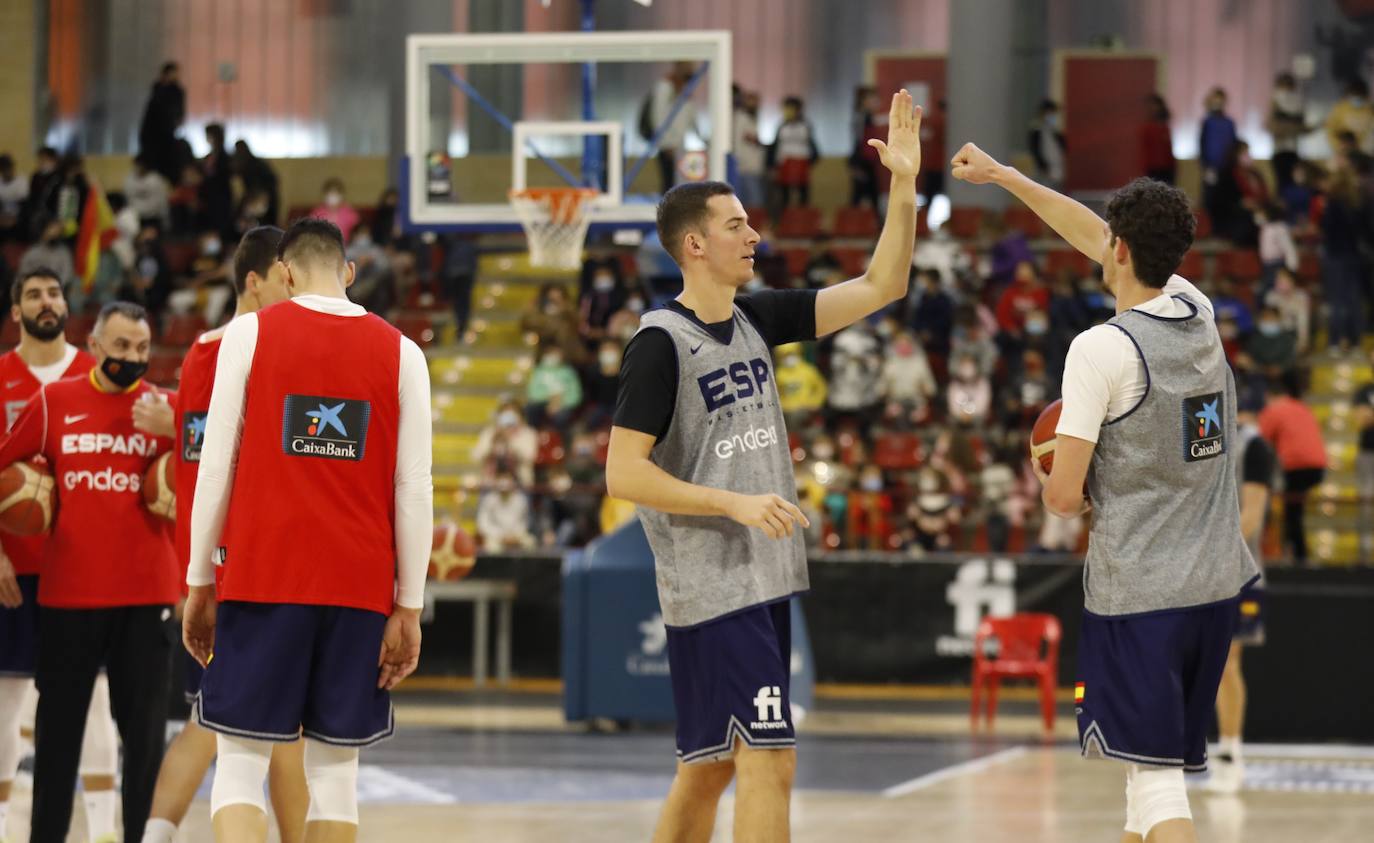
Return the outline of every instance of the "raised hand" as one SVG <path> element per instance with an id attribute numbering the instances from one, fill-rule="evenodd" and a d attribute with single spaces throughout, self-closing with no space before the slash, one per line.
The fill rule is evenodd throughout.
<path id="1" fill-rule="evenodd" d="M 951 162 L 953 176 L 957 179 L 974 184 L 987 184 L 993 180 L 1001 166 L 995 159 L 972 143 L 966 143 L 953 158 Z"/>
<path id="2" fill-rule="evenodd" d="M 895 177 L 914 177 L 919 173 L 921 161 L 920 132 L 922 109 L 918 107 L 913 108 L 912 99 L 908 91 L 903 89 L 893 95 L 889 118 L 887 142 L 872 138 L 867 144 L 878 151 L 882 163 Z"/>

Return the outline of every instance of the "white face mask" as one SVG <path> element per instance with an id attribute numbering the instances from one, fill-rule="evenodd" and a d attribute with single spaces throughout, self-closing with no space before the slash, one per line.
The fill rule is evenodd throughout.
<path id="1" fill-rule="evenodd" d="M 614 289 L 615 283 L 614 276 L 607 274 L 599 274 L 594 278 L 593 285 L 593 289 L 600 292 L 607 292 Z"/>
<path id="2" fill-rule="evenodd" d="M 600 351 L 598 358 L 601 365 L 606 368 L 613 368 L 618 366 L 620 362 L 620 354 L 614 350 Z"/>
<path id="3" fill-rule="evenodd" d="M 505 427 L 513 427 L 519 424 L 520 418 L 518 414 L 513 410 L 508 409 L 501 412 L 496 419 L 498 426 Z"/>
<path id="4" fill-rule="evenodd" d="M 332 208 L 337 207 L 342 203 L 343 195 L 337 191 L 330 191 L 324 195 L 324 202 L 327 206 Z"/>
<path id="5" fill-rule="evenodd" d="M 644 303 L 642 299 L 632 298 L 627 301 L 625 306 L 628 311 L 638 314 L 643 312 L 644 308 Z"/>

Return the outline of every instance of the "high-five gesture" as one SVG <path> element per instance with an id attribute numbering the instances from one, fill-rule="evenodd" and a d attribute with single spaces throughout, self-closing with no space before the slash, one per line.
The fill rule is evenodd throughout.
<path id="1" fill-rule="evenodd" d="M 919 136 L 922 111 L 920 107 L 913 107 L 912 99 L 907 90 L 903 89 L 893 95 L 889 117 L 887 143 L 877 139 L 870 139 L 867 144 L 877 150 L 882 163 L 895 177 L 914 177 L 920 172 L 921 154 Z"/>

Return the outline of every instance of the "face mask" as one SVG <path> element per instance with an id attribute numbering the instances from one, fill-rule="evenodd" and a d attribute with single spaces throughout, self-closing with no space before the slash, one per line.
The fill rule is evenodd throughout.
<path id="1" fill-rule="evenodd" d="M 827 461 L 833 458 L 834 454 L 833 447 L 827 444 L 818 444 L 812 450 L 812 455 L 818 460 Z"/>
<path id="2" fill-rule="evenodd" d="M 894 335 L 895 331 L 893 325 L 889 322 L 882 322 L 877 326 L 876 331 L 877 335 L 885 339 L 889 338 Z"/>
<path id="3" fill-rule="evenodd" d="M 1044 123 L 1047 128 L 1056 128 L 1058 121 L 1057 115 L 1051 114 L 1044 117 Z"/>
<path id="4" fill-rule="evenodd" d="M 148 369 L 148 363 L 111 357 L 107 357 L 101 364 L 101 370 L 108 379 L 118 387 L 122 389 L 127 389 L 141 379 Z"/>
<path id="5" fill-rule="evenodd" d="M 599 352 L 598 358 L 600 363 L 603 367 L 608 369 L 617 367 L 620 362 L 620 355 L 617 351 L 611 350 Z"/>
<path id="6" fill-rule="evenodd" d="M 331 191 L 325 194 L 324 199 L 326 206 L 333 208 L 338 207 L 341 203 L 343 198 L 341 193 L 335 191 Z"/>
<path id="7" fill-rule="evenodd" d="M 1272 322 L 1262 322 L 1259 326 L 1259 331 L 1266 336 L 1276 336 L 1282 331 L 1280 324 Z"/>
<path id="8" fill-rule="evenodd" d="M 542 366 L 551 368 L 558 367 L 562 364 L 562 358 L 558 355 L 547 355 L 542 358 L 541 363 Z"/>
<path id="9" fill-rule="evenodd" d="M 205 255 L 210 256 L 216 256 L 220 254 L 221 248 L 221 242 L 217 239 L 208 239 L 203 245 L 202 250 Z"/>
<path id="10" fill-rule="evenodd" d="M 514 410 L 504 410 L 497 416 L 497 425 L 503 427 L 513 427 L 519 424 L 519 416 Z"/>
<path id="11" fill-rule="evenodd" d="M 801 361 L 800 357 L 796 355 L 789 355 L 783 358 L 783 365 L 786 367 L 793 367 L 799 365 Z"/>
<path id="12" fill-rule="evenodd" d="M 970 365 L 960 366 L 958 370 L 959 377 L 963 380 L 968 381 L 975 379 L 978 373 L 976 366 Z"/>
<path id="13" fill-rule="evenodd" d="M 640 299 L 631 299 L 626 302 L 625 308 L 630 311 L 637 314 L 643 312 L 644 308 L 644 302 Z"/>
<path id="14" fill-rule="evenodd" d="M 613 290 L 615 285 L 615 281 L 614 276 L 601 274 L 595 277 L 593 284 L 593 289 L 600 292 L 607 292 Z"/>
<path id="15" fill-rule="evenodd" d="M 880 492 L 883 488 L 883 481 L 881 477 L 867 476 L 861 482 L 861 487 L 863 491 L 870 492 Z"/>
<path id="16" fill-rule="evenodd" d="M 1045 320 L 1037 319 L 1026 321 L 1026 329 L 1028 333 L 1034 336 L 1039 336 L 1045 334 L 1048 329 L 1048 324 Z"/>

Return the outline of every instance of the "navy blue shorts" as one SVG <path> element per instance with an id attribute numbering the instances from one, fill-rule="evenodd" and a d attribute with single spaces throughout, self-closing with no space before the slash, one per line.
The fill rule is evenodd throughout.
<path id="1" fill-rule="evenodd" d="M 186 650 L 182 648 L 184 676 L 184 696 L 187 704 L 194 704 L 199 692 L 204 670 L 196 659 Z"/>
<path id="2" fill-rule="evenodd" d="M 389 737 L 395 729 L 389 692 L 377 688 L 379 669 L 377 664 L 386 617 L 377 612 L 333 606 L 223 602 L 218 608 L 213 656 L 202 679 L 196 705 L 197 721 L 208 729 L 233 736 L 272 741 L 295 741 L 300 734 L 336 745 L 367 746 Z"/>
<path id="3" fill-rule="evenodd" d="M 36 659 L 38 642 L 38 575 L 17 575 L 16 580 L 23 597 L 23 603 L 15 609 L 0 607 L 0 676 L 33 677 Z"/>
<path id="4" fill-rule="evenodd" d="M 688 629 L 667 629 L 667 645 L 677 724 L 677 755 L 684 763 L 702 763 L 732 758 L 736 738 L 752 748 L 789 748 L 795 745 L 795 734 L 790 711 L 790 654 L 791 650 L 790 599 L 756 607 Z"/>
<path id="5" fill-rule="evenodd" d="M 1248 646 L 1258 646 L 1264 644 L 1265 638 L 1264 618 L 1267 599 L 1264 588 L 1259 586 L 1249 586 L 1242 590 L 1237 606 L 1237 626 L 1234 638 L 1235 642 Z"/>
<path id="6" fill-rule="evenodd" d="M 1206 770 L 1206 739 L 1213 720 L 1216 695 L 1236 625 L 1237 598 L 1203 607 L 1122 617 L 1099 616 L 1085 611 L 1079 647 L 1075 701 L 1081 748 L 1084 757 L 1104 757 L 1158 767 L 1182 768 L 1190 773 Z"/>

